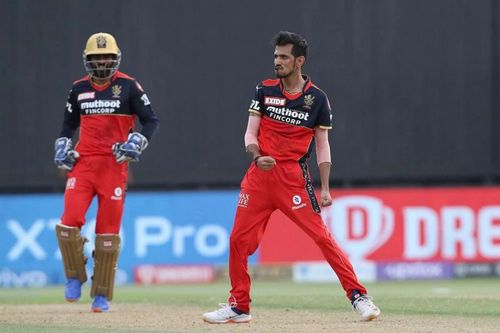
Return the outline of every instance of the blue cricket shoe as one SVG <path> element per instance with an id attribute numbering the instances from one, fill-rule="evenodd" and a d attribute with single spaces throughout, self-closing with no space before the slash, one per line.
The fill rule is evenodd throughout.
<path id="1" fill-rule="evenodd" d="M 77 279 L 68 279 L 66 283 L 65 292 L 65 298 L 67 302 L 76 302 L 80 299 L 81 295 L 81 291 L 82 283 Z"/>
<path id="2" fill-rule="evenodd" d="M 91 311 L 94 312 L 107 312 L 109 309 L 109 304 L 107 299 L 105 296 L 101 296 L 97 295 L 94 299 L 91 306 Z"/>

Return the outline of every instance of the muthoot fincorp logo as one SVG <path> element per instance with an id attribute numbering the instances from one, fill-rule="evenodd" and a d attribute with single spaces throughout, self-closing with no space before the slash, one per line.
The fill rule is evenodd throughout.
<path id="1" fill-rule="evenodd" d="M 267 110 L 269 113 L 269 117 L 273 118 L 273 119 L 281 121 L 292 124 L 297 125 L 301 124 L 302 121 L 307 121 L 309 116 L 309 112 L 300 111 L 287 108 L 280 108 L 272 106 L 267 106 Z"/>
<path id="2" fill-rule="evenodd" d="M 85 102 L 80 105 L 81 110 L 85 111 L 85 114 L 95 114 L 110 113 L 114 113 L 116 109 L 120 108 L 121 101 L 117 100 L 94 100 L 96 101 L 89 102 Z"/>

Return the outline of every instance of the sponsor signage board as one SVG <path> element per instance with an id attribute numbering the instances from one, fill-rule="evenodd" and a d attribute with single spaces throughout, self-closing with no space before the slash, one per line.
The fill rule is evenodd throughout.
<path id="1" fill-rule="evenodd" d="M 424 261 L 475 262 L 485 262 L 500 261 L 500 188 L 495 187 L 487 188 L 449 188 L 417 189 L 408 188 L 386 189 L 332 190 L 333 206 L 322 208 L 322 217 L 337 242 L 351 260 L 365 260 L 389 262 L 420 262 Z M 282 213 L 276 211 L 272 216 L 261 244 L 260 260 L 264 263 L 276 263 L 323 260 L 323 256 L 313 241 Z"/>
<path id="2" fill-rule="evenodd" d="M 167 284 L 190 283 L 209 283 L 215 281 L 215 271 L 214 266 L 206 265 L 140 265 L 134 268 L 134 282 L 138 284 L 152 285 L 157 284 Z"/>
<path id="3" fill-rule="evenodd" d="M 297 262 L 293 264 L 293 281 L 298 282 L 340 282 L 337 276 L 330 266 L 325 262 Z M 362 262 L 358 261 L 352 263 L 355 271 L 359 280 L 363 282 L 374 282 L 377 278 L 377 272 L 376 263 L 364 261 Z"/>
<path id="4" fill-rule="evenodd" d="M 454 276 L 457 278 L 480 277 L 490 277 L 495 275 L 495 265 L 491 263 L 486 263 L 458 263 L 454 265 Z"/>
<path id="5" fill-rule="evenodd" d="M 445 279 L 449 279 L 453 278 L 453 264 L 441 262 L 401 262 L 399 263 L 377 263 L 377 280 L 424 280 Z"/>
<path id="6" fill-rule="evenodd" d="M 118 264 L 117 279 L 119 283 L 133 283 L 134 267 L 143 265 L 227 265 L 229 250 L 229 238 L 238 198 L 238 191 L 183 191 L 179 192 L 128 193 L 125 205 L 121 230 L 122 246 Z M 0 287 L 37 287 L 49 284 L 59 284 L 65 282 L 61 258 L 54 229 L 60 218 L 63 208 L 63 195 L 0 195 Z M 96 210 L 95 200 L 86 216 L 86 223 L 82 231 L 83 236 L 88 238 L 89 242 L 85 246 L 85 254 L 90 258 L 86 270 L 91 270 L 93 265 L 91 257 L 93 251 Z M 249 264 L 256 264 L 258 255 L 249 257 Z"/>

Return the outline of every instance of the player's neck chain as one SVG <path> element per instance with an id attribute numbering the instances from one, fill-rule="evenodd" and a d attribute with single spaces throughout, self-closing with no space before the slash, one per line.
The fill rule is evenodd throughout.
<path id="1" fill-rule="evenodd" d="M 287 88 L 285 84 L 286 83 L 283 83 L 284 91 L 290 94 L 298 94 L 296 93 L 302 92 L 305 82 L 306 81 L 303 81 L 298 88 L 290 89 Z"/>

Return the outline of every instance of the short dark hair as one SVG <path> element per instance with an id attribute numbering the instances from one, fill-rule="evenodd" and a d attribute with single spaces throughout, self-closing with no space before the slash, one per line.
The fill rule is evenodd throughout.
<path id="1" fill-rule="evenodd" d="M 295 57 L 303 56 L 307 59 L 308 47 L 307 40 L 306 42 L 305 38 L 298 34 L 292 32 L 286 31 L 280 31 L 274 36 L 272 40 L 273 46 L 282 46 L 286 45 L 291 44 L 293 45 L 292 50 L 292 55 Z"/>

